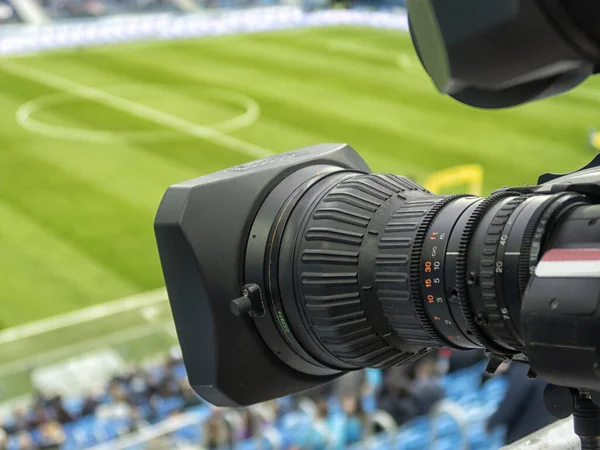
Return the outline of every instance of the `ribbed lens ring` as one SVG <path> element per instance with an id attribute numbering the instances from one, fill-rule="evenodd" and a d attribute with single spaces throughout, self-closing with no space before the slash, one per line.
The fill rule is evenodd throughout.
<path id="1" fill-rule="evenodd" d="M 425 351 L 436 342 L 418 319 L 410 289 L 410 264 L 412 251 L 419 228 L 432 207 L 444 198 L 434 196 L 408 179 L 391 175 L 370 175 L 351 176 L 327 192 L 304 213 L 305 220 L 296 231 L 298 237 L 293 254 L 285 257 L 295 262 L 294 279 L 296 306 L 318 347 L 326 349 L 328 357 L 333 356 L 341 362 L 358 367 L 389 367 L 406 361 Z"/>
<path id="2" fill-rule="evenodd" d="M 469 271 L 477 273 L 479 282 L 471 288 L 470 297 L 471 306 L 475 316 L 481 318 L 479 325 L 493 340 L 503 346 L 516 351 L 521 349 L 523 344 L 519 339 L 519 335 L 513 324 L 509 309 L 505 298 L 504 285 L 505 274 L 518 273 L 518 265 L 516 261 L 511 265 L 506 257 L 506 244 L 511 233 L 515 210 L 530 197 L 526 196 L 520 196 L 503 200 L 493 217 L 489 217 L 485 224 L 481 222 L 480 227 L 486 227 L 475 234 L 474 243 L 480 250 L 472 252 L 469 259 Z"/>
<path id="3" fill-rule="evenodd" d="M 502 355 L 513 355 L 517 352 L 508 349 L 501 346 L 486 336 L 479 327 L 486 325 L 486 318 L 473 314 L 473 308 L 469 294 L 469 286 L 477 282 L 477 275 L 468 273 L 468 262 L 469 252 L 473 245 L 473 237 L 478 226 L 487 211 L 498 202 L 506 198 L 513 197 L 520 197 L 522 193 L 506 191 L 493 195 L 480 203 L 475 210 L 467 222 L 462 234 L 459 246 L 457 261 L 456 265 L 457 271 L 456 277 L 459 302 L 462 314 L 472 334 L 480 343 L 484 347 L 490 351 Z"/>

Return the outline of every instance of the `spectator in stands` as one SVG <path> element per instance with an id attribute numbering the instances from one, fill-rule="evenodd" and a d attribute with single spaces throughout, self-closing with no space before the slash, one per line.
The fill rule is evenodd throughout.
<path id="1" fill-rule="evenodd" d="M 18 447 L 16 447 L 20 450 L 34 450 L 35 446 L 32 438 L 29 432 L 27 431 L 20 431 L 17 435 L 17 439 Z"/>
<path id="2" fill-rule="evenodd" d="M 204 447 L 208 450 L 214 450 L 227 448 L 231 448 L 233 445 L 233 434 L 229 425 L 223 416 L 223 410 L 219 408 L 214 408 L 211 415 L 205 423 L 203 436 L 204 438 Z"/>
<path id="3" fill-rule="evenodd" d="M 362 409 L 362 405 L 357 395 L 345 394 L 341 400 L 342 407 L 346 420 L 344 431 L 344 447 L 355 443 L 361 440 L 366 426 L 366 418 Z"/>
<path id="4" fill-rule="evenodd" d="M 257 437 L 260 433 L 260 423 L 257 417 L 250 409 L 246 408 L 241 411 L 241 422 L 236 438 L 237 441 L 241 441 Z"/>
<path id="5" fill-rule="evenodd" d="M 51 399 L 49 403 L 54 413 L 55 419 L 61 424 L 72 423 L 75 419 L 66 409 L 64 405 L 62 397 L 59 394 Z"/>
<path id="6" fill-rule="evenodd" d="M 110 385 L 109 390 L 109 401 L 99 406 L 97 410 L 97 415 L 104 419 L 121 419 L 125 420 L 130 419 L 133 415 L 133 406 L 128 398 L 124 388 L 121 382 L 116 380 L 113 380 Z"/>
<path id="7" fill-rule="evenodd" d="M 327 400 L 324 398 L 320 398 L 316 403 L 315 428 L 318 432 L 320 432 L 323 436 L 327 436 L 329 433 L 329 406 Z"/>
<path id="8" fill-rule="evenodd" d="M 62 426 L 58 421 L 50 421 L 41 425 L 39 429 L 41 436 L 41 440 L 39 448 L 46 450 L 59 450 L 62 446 L 66 439 L 66 435 Z"/>
<path id="9" fill-rule="evenodd" d="M 341 398 L 344 395 L 351 393 L 358 394 L 362 392 L 366 381 L 366 376 L 364 370 L 357 371 L 353 371 L 339 378 L 334 382 L 333 393 L 336 396 Z"/>
<path id="10" fill-rule="evenodd" d="M 432 352 L 417 361 L 414 366 L 414 376 L 410 388 L 410 396 L 415 400 L 416 410 L 418 415 L 423 415 L 428 414 L 431 408 L 438 402 L 444 398 L 444 392 L 438 371 L 437 354 Z"/>
<path id="11" fill-rule="evenodd" d="M 138 369 L 133 375 L 129 383 L 129 396 L 132 403 L 136 405 L 147 403 L 149 396 L 150 387 L 147 376 L 143 371 Z"/>
<path id="12" fill-rule="evenodd" d="M 396 371 L 396 376 L 389 377 L 389 374 L 379 395 L 378 405 L 380 409 L 384 410 L 392 416 L 398 425 L 403 425 L 418 416 L 418 410 L 414 400 L 410 395 L 410 381 L 405 373 L 400 373 Z"/>
<path id="13" fill-rule="evenodd" d="M 11 422 L 5 424 L 5 429 L 9 435 L 16 434 L 21 431 L 28 430 L 29 426 L 26 409 L 25 407 L 21 405 L 14 410 Z"/>
<path id="14" fill-rule="evenodd" d="M 546 383 L 540 379 L 529 380 L 526 376 L 529 368 L 524 364 L 512 363 L 506 373 L 509 387 L 504 399 L 496 412 L 488 421 L 487 425 L 488 433 L 498 426 L 505 426 L 507 433 L 507 444 L 512 443 L 554 422 L 556 419 L 547 412 L 543 402 L 543 393 Z"/>
<path id="15" fill-rule="evenodd" d="M 47 410 L 42 403 L 37 403 L 34 407 L 32 416 L 28 423 L 30 431 L 38 427 L 44 423 L 49 421 L 51 418 Z"/>
<path id="16" fill-rule="evenodd" d="M 80 414 L 80 417 L 84 417 L 89 416 L 95 414 L 96 411 L 100 402 L 94 395 L 87 395 L 84 399 Z"/>
<path id="17" fill-rule="evenodd" d="M 435 403 L 443 399 L 444 393 L 438 371 L 438 362 L 436 353 L 430 353 L 412 364 L 387 370 L 384 375 L 383 385 L 378 397 L 379 408 L 389 413 L 400 426 L 418 416 L 427 414 Z"/>

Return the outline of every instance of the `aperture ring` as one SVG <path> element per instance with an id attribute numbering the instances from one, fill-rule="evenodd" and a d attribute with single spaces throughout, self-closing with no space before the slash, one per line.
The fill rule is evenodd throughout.
<path id="1" fill-rule="evenodd" d="M 467 266 L 468 254 L 472 238 L 479 223 L 486 211 L 498 201 L 510 197 L 520 197 L 523 193 L 508 191 L 495 194 L 481 202 L 477 207 L 467 222 L 462 234 L 459 246 L 457 262 L 457 273 L 456 277 L 459 302 L 462 314 L 470 329 L 474 337 L 486 348 L 494 354 L 513 356 L 516 352 L 503 348 L 485 336 L 480 330 L 475 320 L 468 297 L 467 280 Z"/>

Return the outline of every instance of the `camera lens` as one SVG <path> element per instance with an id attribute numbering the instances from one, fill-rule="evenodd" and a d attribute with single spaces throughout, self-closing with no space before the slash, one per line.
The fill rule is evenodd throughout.
<path id="1" fill-rule="evenodd" d="M 537 263 L 547 230 L 556 217 L 577 201 L 577 194 L 524 195 L 520 192 L 506 191 L 484 198 L 463 195 L 438 197 L 407 178 L 400 176 L 305 168 L 295 181 L 286 180 L 288 187 L 269 197 L 270 212 L 259 211 L 253 229 L 269 229 L 263 240 L 265 245 L 250 241 L 247 253 L 246 281 L 261 284 L 268 317 L 254 319 L 264 340 L 279 357 L 298 370 L 313 374 L 322 374 L 368 367 L 386 368 L 409 361 L 438 346 L 460 349 L 484 348 L 505 358 L 522 352 L 524 344 L 521 334 L 520 315 L 521 298 L 533 267 Z"/>

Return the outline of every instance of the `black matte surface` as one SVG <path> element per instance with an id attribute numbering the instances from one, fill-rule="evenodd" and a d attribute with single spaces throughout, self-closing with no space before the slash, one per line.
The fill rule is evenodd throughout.
<path id="1" fill-rule="evenodd" d="M 328 378 L 309 377 L 288 367 L 275 356 L 263 342 L 250 318 L 235 317 L 230 311 L 229 302 L 240 296 L 243 283 L 243 255 L 250 225 L 260 205 L 270 190 L 291 172 L 312 164 L 329 164 L 368 172 L 369 168 L 355 151 L 343 144 L 323 144 L 242 165 L 172 186 L 167 191 L 158 210 L 155 222 L 155 231 L 162 265 L 176 328 L 191 385 L 205 400 L 218 405 L 244 405 L 304 390 L 326 382 Z"/>

